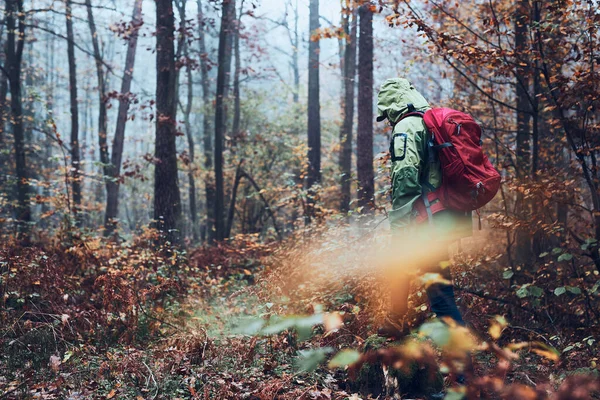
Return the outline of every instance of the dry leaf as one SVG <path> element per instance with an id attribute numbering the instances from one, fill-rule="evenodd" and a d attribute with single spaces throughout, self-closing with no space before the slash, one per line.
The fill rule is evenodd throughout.
<path id="1" fill-rule="evenodd" d="M 50 358 L 49 366 L 54 372 L 58 372 L 59 369 L 61 364 L 61 358 L 55 355 L 52 355 Z"/>

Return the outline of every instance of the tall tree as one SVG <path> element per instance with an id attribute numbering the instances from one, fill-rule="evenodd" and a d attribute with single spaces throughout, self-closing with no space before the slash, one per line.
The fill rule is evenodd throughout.
<path id="1" fill-rule="evenodd" d="M 98 87 L 98 138 L 100 161 L 102 168 L 104 179 L 109 175 L 109 152 L 107 140 L 107 119 L 106 90 L 105 75 L 96 26 L 93 13 L 91 0 L 85 0 L 88 18 L 88 24 L 91 36 L 93 51 L 95 62 Z M 87 100 L 86 103 L 83 120 L 85 125 L 87 125 L 86 117 L 89 107 L 89 103 Z M 90 131 L 84 125 L 84 133 Z M 85 146 L 83 146 L 83 153 L 85 154 Z"/>
<path id="2" fill-rule="evenodd" d="M 8 89 L 8 79 L 6 75 L 0 72 L 0 146 L 2 146 L 4 139 L 4 135 L 6 123 L 8 119 L 7 111 L 8 107 L 7 97 Z M 0 65 L 6 65 L 6 46 L 8 41 L 2 40 L 4 35 L 4 28 L 0 33 Z"/>
<path id="3" fill-rule="evenodd" d="M 187 173 L 189 186 L 188 194 L 192 236 L 195 242 L 198 240 L 197 214 L 196 185 L 194 174 L 195 170 L 195 150 L 194 137 L 190 120 L 194 96 L 193 92 L 194 86 L 192 76 L 192 69 L 188 41 L 189 42 L 187 25 L 186 10 L 187 0 L 177 0 L 176 4 L 179 13 L 180 27 L 180 35 L 179 45 L 185 60 L 185 67 L 187 84 L 186 89 L 187 98 L 185 107 L 179 102 L 184 115 L 184 123 L 188 145 L 189 159 L 189 164 Z"/>
<path id="4" fill-rule="evenodd" d="M 528 52 L 529 0 L 519 0 L 515 12 L 515 52 L 519 57 L 516 70 L 516 106 L 517 132 L 516 136 L 517 146 L 516 150 L 518 179 L 524 180 L 529 177 L 531 170 L 531 131 L 530 127 L 531 119 L 529 92 L 530 73 L 529 62 L 526 58 Z M 526 263 L 530 261 L 532 256 L 531 247 L 531 235 L 527 228 L 519 228 L 516 232 L 516 256 L 518 262 Z M 524 220 L 528 220 L 528 204 L 523 193 L 517 192 L 517 214 Z"/>
<path id="5" fill-rule="evenodd" d="M 77 224 L 81 223 L 81 217 L 80 213 L 81 209 L 82 193 L 81 189 L 80 158 L 79 127 L 77 77 L 75 51 L 75 42 L 73 30 L 72 0 L 65 0 L 66 12 L 67 48 L 67 52 L 69 72 L 70 114 L 71 112 L 71 135 L 70 139 L 71 155 L 71 173 L 72 179 L 71 184 L 72 188 L 73 210 Z"/>
<path id="6" fill-rule="evenodd" d="M 215 240 L 224 240 L 225 230 L 224 197 L 223 162 L 223 157 L 224 137 L 226 126 L 226 115 L 225 96 L 226 98 L 231 65 L 231 40 L 235 11 L 235 0 L 223 0 L 222 9 L 222 15 L 219 39 L 218 62 L 215 109 L 214 161 L 215 181 L 215 206 L 214 210 L 215 228 Z"/>
<path id="7" fill-rule="evenodd" d="M 294 90 L 293 99 L 294 103 L 299 103 L 300 79 L 299 56 L 300 45 L 299 32 L 299 15 L 298 0 L 296 0 L 293 8 L 294 16 L 294 25 L 293 36 L 288 29 L 288 32 L 293 49 L 292 60 L 292 66 L 294 78 Z"/>
<path id="8" fill-rule="evenodd" d="M 233 89 L 234 101 L 234 113 L 232 127 L 232 132 L 234 137 L 239 134 L 240 127 L 241 113 L 240 84 L 241 63 L 240 54 L 240 49 L 241 21 L 243 13 L 244 0 L 241 0 L 239 15 L 237 19 L 234 34 L 234 54 L 235 58 L 234 81 Z"/>
<path id="9" fill-rule="evenodd" d="M 157 50 L 156 67 L 157 71 L 156 104 L 155 169 L 154 196 L 154 219 L 157 227 L 165 239 L 174 244 L 179 243 L 180 239 L 179 228 L 181 216 L 181 205 L 178 178 L 176 139 L 177 134 L 176 127 L 176 72 L 174 41 L 175 24 L 172 0 L 155 0 L 156 8 L 156 26 Z"/>
<path id="10" fill-rule="evenodd" d="M 321 132 L 320 109 L 320 79 L 319 75 L 320 67 L 320 59 L 319 55 L 320 49 L 320 45 L 319 38 L 314 36 L 317 32 L 320 26 L 319 9 L 319 0 L 310 0 L 309 19 L 309 30 L 311 37 L 309 42 L 308 87 L 308 169 L 307 187 L 310 188 L 321 180 Z"/>
<path id="11" fill-rule="evenodd" d="M 99 42 L 93 13 L 91 0 L 85 0 L 88 18 L 88 23 L 91 35 L 98 83 L 99 108 L 98 123 L 98 135 L 100 156 L 100 160 L 105 169 L 105 175 L 107 175 L 106 170 L 108 166 L 107 124 L 106 92 L 106 88 L 102 56 L 100 50 Z"/>
<path id="12" fill-rule="evenodd" d="M 47 42 L 46 53 L 46 64 L 45 69 L 46 73 L 45 80 L 47 82 L 46 101 L 47 114 L 44 123 L 48 126 L 52 126 L 54 115 L 54 95 L 57 72 L 55 68 L 55 54 L 56 48 L 55 44 L 56 38 L 53 34 Z M 53 149 L 53 139 L 51 135 L 46 135 L 43 145 L 43 158 L 48 162 L 47 166 L 52 169 L 53 163 L 51 160 Z M 45 201 L 41 205 L 41 215 L 47 215 L 51 209 L 49 202 Z M 43 185 L 43 197 L 48 198 L 52 195 L 50 185 Z M 42 218 L 39 222 L 40 229 L 47 229 L 49 220 Z M 53 15 L 50 22 L 53 25 L 55 16 Z"/>
<path id="13" fill-rule="evenodd" d="M 5 188 L 4 181 L 5 183 L 6 170 L 5 172 L 6 164 L 6 158 L 4 150 L 5 142 L 5 127 L 9 117 L 8 112 L 9 104 L 7 96 L 8 92 L 8 78 L 5 73 L 0 72 L 0 187 Z M 6 29 L 5 28 L 5 24 L 0 24 L 0 66 L 6 66 L 6 48 L 8 41 L 4 37 Z"/>
<path id="14" fill-rule="evenodd" d="M 204 107 L 203 120 L 203 138 L 204 166 L 206 171 L 213 171 L 213 144 L 210 120 L 211 103 L 210 99 L 208 53 L 206 49 L 205 28 L 205 24 L 203 10 L 203 5 L 201 0 L 197 0 L 197 5 L 198 13 L 197 17 L 198 21 L 199 38 L 200 66 L 201 77 L 202 95 Z M 206 212 L 206 216 L 203 228 L 201 234 L 203 240 L 207 238 L 214 239 L 214 231 L 215 191 L 214 176 L 208 173 L 205 182 Z"/>
<path id="15" fill-rule="evenodd" d="M 367 3 L 359 7 L 360 35 L 358 43 L 359 50 L 358 71 L 359 86 L 361 89 L 358 96 L 357 166 L 357 174 L 359 185 L 358 205 L 366 210 L 370 210 L 374 195 L 373 147 L 373 27 L 372 23 L 373 13 L 371 4 Z"/>
<path id="16" fill-rule="evenodd" d="M 25 40 L 25 14 L 22 0 L 6 0 L 6 16 L 7 38 L 5 63 L 2 71 L 8 79 L 11 96 L 11 118 L 14 144 L 17 184 L 17 218 L 20 234 L 25 241 L 29 239 L 29 224 L 31 220 L 31 211 L 29 201 L 30 191 L 27 168 L 23 121 L 23 111 L 21 91 L 22 84 L 21 80 L 22 58 Z"/>
<path id="17" fill-rule="evenodd" d="M 340 211 L 345 214 L 349 211 L 351 198 L 352 141 L 352 137 L 354 113 L 354 94 L 356 70 L 357 38 L 357 10 L 353 0 L 342 0 L 346 4 L 343 8 L 342 22 L 342 26 L 344 30 L 344 39 L 345 43 L 343 57 L 343 94 L 342 99 L 343 121 L 340 133 L 340 145 L 339 164 L 341 176 L 341 188 Z"/>
<path id="18" fill-rule="evenodd" d="M 120 175 L 126 125 L 128 118 L 128 112 L 131 99 L 131 85 L 135 62 L 138 37 L 139 30 L 143 23 L 142 16 L 142 0 L 135 0 L 134 4 L 127 49 L 123 79 L 121 85 L 119 101 L 119 106 L 110 162 L 107 174 L 109 178 L 106 183 L 107 199 L 105 215 L 105 235 L 109 235 L 114 231 L 118 217 L 119 201 Z"/>

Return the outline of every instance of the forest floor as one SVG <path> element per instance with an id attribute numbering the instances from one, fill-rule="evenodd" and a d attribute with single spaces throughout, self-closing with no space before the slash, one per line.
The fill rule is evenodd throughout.
<path id="1" fill-rule="evenodd" d="M 82 241 L 66 249 L 57 245 L 39 246 L 23 250 L 7 243 L 0 251 L 0 263 L 3 275 L 3 303 L 0 333 L 0 399 L 40 398 L 45 399 L 191 399 L 330 399 L 405 398 L 422 398 L 432 384 L 440 385 L 441 372 L 427 373 L 427 365 L 445 365 L 444 354 L 417 330 L 429 316 L 425 298 L 417 283 L 411 301 L 412 339 L 434 360 L 426 360 L 419 366 L 399 369 L 403 372 L 390 383 L 377 361 L 356 372 L 342 366 L 356 360 L 354 354 L 365 356 L 365 349 L 378 350 L 378 362 L 389 356 L 397 344 L 378 339 L 375 333 L 386 305 L 385 284 L 370 272 L 355 273 L 347 263 L 347 255 L 335 237 L 322 241 L 317 248 L 294 244 L 268 245 L 251 238 L 238 238 L 230 243 L 181 254 L 156 255 L 147 241 L 108 249 L 94 241 Z M 459 302 L 469 326 L 479 336 L 473 355 L 479 398 L 537 399 L 557 390 L 556 398 L 591 398 L 571 396 L 575 386 L 597 391 L 597 331 L 564 330 L 536 320 L 542 314 L 505 293 L 500 257 L 492 260 L 483 253 L 456 256 L 453 269 L 459 289 Z M 496 349 L 513 348 L 515 357 L 509 360 L 480 343 L 496 343 Z M 331 364 L 335 352 L 349 348 L 347 360 Z M 464 398 L 460 389 L 451 389 L 448 399 Z M 502 321 L 500 334 L 494 331 L 495 321 Z M 443 385 L 451 386 L 447 372 Z M 567 377 L 577 378 L 569 383 Z"/>

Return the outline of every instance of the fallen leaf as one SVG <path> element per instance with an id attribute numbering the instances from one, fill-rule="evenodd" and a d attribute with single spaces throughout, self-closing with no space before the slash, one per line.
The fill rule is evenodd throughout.
<path id="1" fill-rule="evenodd" d="M 51 369 L 56 372 L 59 370 L 61 363 L 61 359 L 55 355 L 50 356 L 50 360 L 49 364 Z"/>

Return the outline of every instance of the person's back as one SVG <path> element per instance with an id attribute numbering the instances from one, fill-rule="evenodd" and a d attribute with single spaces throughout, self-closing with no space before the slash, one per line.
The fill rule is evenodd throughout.
<path id="1" fill-rule="evenodd" d="M 378 123 L 386 119 L 394 127 L 390 147 L 392 166 L 391 170 L 392 208 L 389 214 L 391 227 L 400 236 L 418 237 L 432 249 L 428 257 L 421 259 L 418 269 L 422 272 L 438 272 L 446 282 L 451 279 L 447 264 L 449 243 L 461 237 L 469 236 L 472 232 L 471 214 L 445 209 L 435 197 L 435 190 L 441 185 L 442 177 L 439 161 L 429 145 L 429 136 L 421 114 L 431 108 L 423 96 L 404 78 L 389 79 L 382 85 L 378 97 Z M 400 336 L 408 329 L 403 320 L 406 313 L 410 282 L 407 275 L 397 274 L 392 285 L 392 308 L 387 322 L 380 330 L 380 334 L 387 336 Z M 453 287 L 448 283 L 436 283 L 426 288 L 432 311 L 439 317 L 451 317 L 460 324 L 464 322 L 455 302 Z"/>

